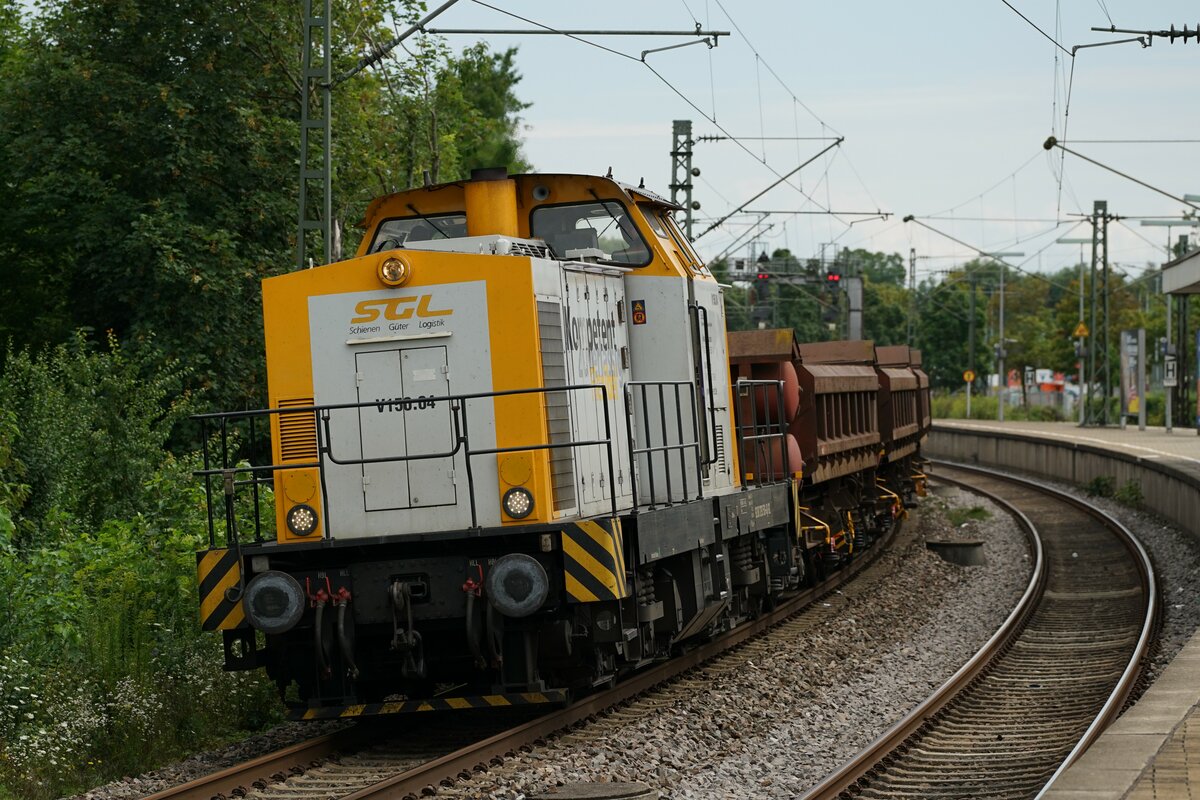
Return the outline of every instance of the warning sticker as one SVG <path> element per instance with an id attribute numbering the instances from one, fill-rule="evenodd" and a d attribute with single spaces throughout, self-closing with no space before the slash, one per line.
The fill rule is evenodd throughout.
<path id="1" fill-rule="evenodd" d="M 634 300 L 632 303 L 632 324 L 637 325 L 641 325 L 645 324 L 647 320 L 646 305 L 644 300 Z"/>

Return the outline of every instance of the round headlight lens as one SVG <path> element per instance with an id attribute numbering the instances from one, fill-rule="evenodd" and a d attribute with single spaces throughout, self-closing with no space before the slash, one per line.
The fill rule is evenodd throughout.
<path id="1" fill-rule="evenodd" d="M 289 530 L 297 536 L 309 536 L 316 530 L 318 522 L 317 514 L 313 508 L 305 504 L 298 504 L 289 509 L 286 516 L 286 523 Z"/>
<path id="2" fill-rule="evenodd" d="M 503 496 L 502 503 L 505 513 L 513 519 L 522 519 L 530 515 L 534 508 L 534 498 L 528 490 L 520 487 L 516 487 L 508 490 Z"/>
<path id="3" fill-rule="evenodd" d="M 298 581 L 289 574 L 277 571 L 270 571 L 254 577 L 247 586 L 243 600 L 243 606 L 251 626 L 268 634 L 281 634 L 294 627 L 303 615 L 305 607 L 305 595 Z"/>
<path id="4" fill-rule="evenodd" d="M 407 261 L 393 256 L 385 259 L 380 263 L 378 273 L 382 282 L 390 286 L 399 286 L 405 283 L 411 275 L 411 268 Z"/>

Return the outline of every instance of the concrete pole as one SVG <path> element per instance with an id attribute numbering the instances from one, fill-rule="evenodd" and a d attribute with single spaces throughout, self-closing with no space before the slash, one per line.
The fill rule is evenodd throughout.
<path id="1" fill-rule="evenodd" d="M 1138 362 L 1136 379 L 1137 383 L 1137 392 L 1139 401 L 1138 412 L 1138 431 L 1144 431 L 1146 427 L 1146 385 L 1147 381 L 1146 366 L 1146 337 L 1144 328 L 1139 328 L 1137 332 L 1137 340 Z"/>
<path id="2" fill-rule="evenodd" d="M 1004 290 L 1005 274 L 1006 270 L 1004 262 L 1000 262 L 999 299 L 999 347 L 998 356 L 999 390 L 998 421 L 1003 423 L 1007 393 L 1007 379 L 1005 365 L 1005 342 L 1004 319 L 1005 314 L 1004 301 L 1005 295 Z"/>
<path id="3" fill-rule="evenodd" d="M 1173 352 L 1172 309 L 1174 297 L 1168 294 L 1166 298 L 1166 347 L 1167 353 L 1164 357 L 1164 365 L 1168 358 L 1174 358 Z M 1165 431 L 1170 435 L 1173 431 L 1173 404 L 1174 386 L 1164 386 L 1165 404 Z"/>
<path id="4" fill-rule="evenodd" d="M 1086 423 L 1087 395 L 1087 385 L 1085 373 L 1086 357 L 1084 347 L 1085 341 L 1083 336 L 1077 339 L 1079 394 L 1079 425 L 1083 427 Z M 1085 264 L 1083 258 L 1083 250 L 1081 244 L 1080 253 L 1079 299 L 1079 309 L 1078 318 L 1082 323 L 1085 313 Z"/>

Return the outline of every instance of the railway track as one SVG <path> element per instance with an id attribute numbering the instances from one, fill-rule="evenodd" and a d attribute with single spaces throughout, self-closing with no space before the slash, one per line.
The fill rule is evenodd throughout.
<path id="1" fill-rule="evenodd" d="M 488 717 L 462 711 L 436 717 L 432 711 L 409 719 L 407 731 L 420 730 L 417 745 L 386 725 L 398 721 L 394 718 L 365 721 L 349 729 L 313 739 L 155 794 L 144 800 L 223 800 L 244 797 L 248 800 L 297 800 L 301 798 L 335 798 L 357 800 L 417 798 L 503 762 L 505 758 L 552 735 L 582 723 L 684 674 L 788 621 L 805 608 L 838 589 L 865 569 L 888 547 L 900 526 L 898 522 L 881 542 L 817 585 L 790 597 L 772 611 L 670 661 L 639 671 L 608 689 L 519 724 L 484 727 Z M 438 722 L 435 730 L 426 727 L 426 720 Z"/>
<path id="2" fill-rule="evenodd" d="M 1133 688 L 1157 621 L 1158 605 L 1154 575 L 1148 555 L 1130 532 L 1115 519 L 1081 501 L 1033 483 L 982 470 L 941 464 L 937 477 L 981 493 L 1010 510 L 1034 540 L 1036 561 L 1031 583 L 1017 607 L 989 643 L 930 698 L 890 729 L 877 742 L 805 795 L 805 800 L 827 800 L 840 797 L 881 798 L 1033 798 L 1060 771 L 1073 762 L 1120 712 Z"/>

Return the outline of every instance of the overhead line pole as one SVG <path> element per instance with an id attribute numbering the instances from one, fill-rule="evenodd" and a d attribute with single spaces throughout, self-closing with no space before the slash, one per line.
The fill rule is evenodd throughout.
<path id="1" fill-rule="evenodd" d="M 672 163 L 672 179 L 669 185 L 672 202 L 684 208 L 684 231 L 689 240 L 692 240 L 694 220 L 693 215 L 693 187 L 692 178 L 698 174 L 699 170 L 693 168 L 692 159 L 693 153 L 692 124 L 691 120 L 673 120 L 673 141 L 671 153 Z M 680 193 L 684 195 L 681 203 L 679 197 Z"/>
<path id="2" fill-rule="evenodd" d="M 408 37 L 423 29 L 424 25 L 459 1 L 448 0 L 391 41 L 374 50 L 353 68 L 335 79 L 332 75 L 332 37 L 331 0 L 304 0 L 303 20 L 305 45 L 303 54 L 300 135 L 300 163 L 296 267 L 301 270 L 308 265 L 306 232 L 317 231 L 321 233 L 323 263 L 330 263 L 340 256 L 340 244 L 335 247 L 332 202 L 332 94 L 333 88 L 381 60 Z M 317 181 L 321 184 L 322 202 L 318 214 L 309 214 L 309 183 Z M 313 168 L 311 146 L 315 137 L 321 144 L 321 163 L 319 168 Z M 323 2 L 319 17 L 314 11 L 314 4 Z M 314 60 L 314 49 L 319 45 L 319 53 Z M 314 104 L 313 98 L 319 95 L 319 103 Z"/>

